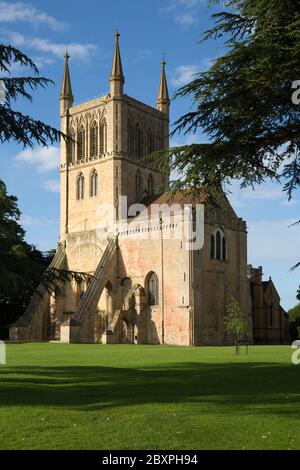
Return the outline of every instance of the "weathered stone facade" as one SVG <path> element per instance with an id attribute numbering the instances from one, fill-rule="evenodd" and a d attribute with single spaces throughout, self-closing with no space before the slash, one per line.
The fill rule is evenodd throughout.
<path id="1" fill-rule="evenodd" d="M 248 267 L 248 277 L 250 282 L 252 314 L 253 318 L 253 326 L 254 342 L 257 344 L 281 344 L 289 342 L 289 325 L 288 316 L 280 304 L 280 297 L 274 284 L 270 276 L 269 281 L 263 281 L 263 276 L 262 267 L 254 268 L 250 264 Z"/>
<path id="2" fill-rule="evenodd" d="M 249 282 L 247 275 L 247 234 L 245 222 L 237 217 L 225 196 L 220 195 L 217 206 L 208 203 L 200 191 L 195 198 L 184 194 L 171 195 L 161 191 L 168 179 L 146 155 L 169 146 L 169 95 L 163 61 L 156 109 L 124 95 L 124 78 L 119 47 L 119 35 L 116 33 L 116 44 L 110 81 L 110 92 L 106 95 L 78 105 L 74 105 L 67 55 L 60 101 L 61 129 L 73 140 L 61 143 L 61 224 L 59 254 L 52 266 L 91 274 L 93 278 L 86 284 L 68 283 L 61 287 L 60 294 L 51 296 L 44 292 L 41 300 L 33 299 L 24 316 L 10 331 L 11 340 L 55 339 L 64 342 L 128 343 L 192 345 L 218 345 L 232 342 L 224 330 L 224 314 L 226 303 L 234 296 L 248 317 L 249 331 L 252 331 L 252 315 Z M 194 224 L 197 205 L 203 208 L 201 223 L 204 244 L 195 249 L 187 249 L 184 230 Z M 187 204 L 194 209 L 187 213 L 181 210 Z M 155 214 L 150 211 L 155 203 L 160 210 Z M 108 214 L 114 222 L 113 230 L 109 227 Z M 124 197 L 128 197 L 124 210 Z"/>

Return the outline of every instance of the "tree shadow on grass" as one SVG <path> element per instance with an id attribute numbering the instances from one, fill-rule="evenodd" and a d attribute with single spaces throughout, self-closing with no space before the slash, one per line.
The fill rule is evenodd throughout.
<path id="1" fill-rule="evenodd" d="M 300 410 L 300 379 L 299 368 L 288 364 L 266 363 L 252 363 L 240 364 L 181 363 L 164 366 L 155 366 L 139 368 L 117 368 L 97 366 L 57 366 L 53 367 L 21 366 L 0 370 L 0 406 L 50 406 L 89 411 L 101 410 L 117 407 L 147 404 L 184 404 L 196 409 L 220 405 L 224 414 L 235 406 L 241 412 L 250 409 L 260 411 L 281 414 L 297 418 Z"/>

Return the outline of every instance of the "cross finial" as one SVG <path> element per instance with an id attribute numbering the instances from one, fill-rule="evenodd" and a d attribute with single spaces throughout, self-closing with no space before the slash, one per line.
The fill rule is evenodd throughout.
<path id="1" fill-rule="evenodd" d="M 115 37 L 118 42 L 119 36 L 120 38 L 120 34 L 118 30 L 118 29 L 116 29 L 115 36 Z"/>
<path id="2" fill-rule="evenodd" d="M 68 55 L 68 51 L 67 48 L 64 56 L 64 58 L 67 60 L 67 62 L 70 57 L 69 53 Z"/>
<path id="3" fill-rule="evenodd" d="M 165 54 L 163 51 L 162 56 L 161 65 L 164 67 L 166 65 L 165 58 Z"/>

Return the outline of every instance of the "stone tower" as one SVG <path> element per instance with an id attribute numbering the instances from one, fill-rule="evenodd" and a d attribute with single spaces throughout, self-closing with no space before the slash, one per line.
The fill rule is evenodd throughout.
<path id="1" fill-rule="evenodd" d="M 151 196 L 161 191 L 166 179 L 154 165 L 145 160 L 145 156 L 168 146 L 169 122 L 169 98 L 165 70 L 165 63 L 163 62 L 156 109 L 127 96 L 124 92 L 124 77 L 119 42 L 119 32 L 115 36 L 115 47 L 110 78 L 110 90 L 108 94 L 78 105 L 73 105 L 73 96 L 68 62 L 69 56 L 65 56 L 64 74 L 60 98 L 61 130 L 70 136 L 72 141 L 67 143 L 63 142 L 61 147 L 61 241 L 65 240 L 68 234 L 82 231 L 93 230 L 101 223 L 100 205 L 104 204 L 113 207 L 116 219 L 120 218 L 119 209 L 119 196 L 127 196 L 129 206 L 146 196 Z"/>

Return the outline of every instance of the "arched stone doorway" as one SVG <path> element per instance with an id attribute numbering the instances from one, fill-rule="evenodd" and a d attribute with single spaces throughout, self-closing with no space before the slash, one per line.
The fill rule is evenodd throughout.
<path id="1" fill-rule="evenodd" d="M 132 323 L 125 317 L 124 316 L 121 320 L 120 333 L 120 343 L 125 344 L 132 344 L 133 342 L 133 333 L 134 329 Z"/>
<path id="2" fill-rule="evenodd" d="M 113 291 L 113 287 L 111 281 L 107 281 L 99 300 L 97 309 L 95 313 L 94 328 L 94 342 L 99 344 L 102 340 L 102 336 L 108 327 L 108 326 L 112 320 L 114 313 Z"/>

